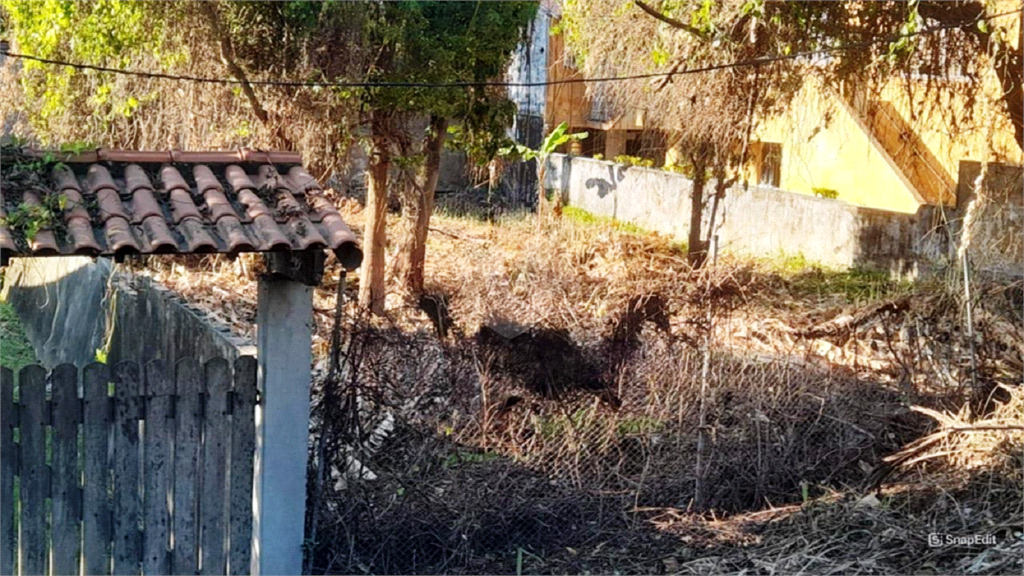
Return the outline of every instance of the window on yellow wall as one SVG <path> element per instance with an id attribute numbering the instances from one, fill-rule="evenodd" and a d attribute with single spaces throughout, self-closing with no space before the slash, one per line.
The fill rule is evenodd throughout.
<path id="1" fill-rule="evenodd" d="M 758 184 L 775 187 L 779 187 L 780 183 L 781 170 L 782 148 L 781 143 L 760 142 L 756 149 L 756 164 L 758 171 L 757 178 Z"/>

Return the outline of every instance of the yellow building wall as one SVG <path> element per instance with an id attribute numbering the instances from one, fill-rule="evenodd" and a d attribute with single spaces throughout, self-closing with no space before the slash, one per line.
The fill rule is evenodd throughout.
<path id="1" fill-rule="evenodd" d="M 976 104 L 973 123 L 962 122 L 962 98 L 951 91 L 924 93 L 923 84 L 908 94 L 904 80 L 895 80 L 876 97 L 866 96 L 860 108 L 851 97 L 844 98 L 834 91 L 821 89 L 817 82 L 809 80 L 794 99 L 786 114 L 763 121 L 755 134 L 754 140 L 782 143 L 780 188 L 813 195 L 815 187 L 836 190 L 839 199 L 858 205 L 911 213 L 923 203 L 942 202 L 953 205 L 960 161 L 967 160 L 1022 163 L 1022 152 L 1014 141 L 1014 132 L 1008 116 L 995 105 Z M 950 112 L 963 123 L 955 128 L 947 121 Z M 915 98 L 918 117 L 910 115 L 910 97 Z M 923 105 L 924 99 L 938 99 L 934 107 Z M 883 107 L 891 120 L 878 119 Z M 753 170 L 748 170 L 747 179 L 753 178 Z M 863 113 L 867 108 L 873 111 L 870 116 Z"/>
<path id="2" fill-rule="evenodd" d="M 973 120 L 968 120 L 963 112 L 963 91 L 968 88 L 963 85 L 950 84 L 953 92 L 927 93 L 922 83 L 914 92 L 914 109 L 922 112 L 920 118 L 910 119 L 910 98 L 904 85 L 894 82 L 882 90 L 881 99 L 891 103 L 912 125 L 915 132 L 943 165 L 955 178 L 960 160 L 990 161 L 1017 164 L 1024 162 L 1024 153 L 1016 143 L 1013 125 L 999 100 L 1000 87 L 993 74 L 987 76 L 980 90 L 981 94 L 974 106 Z M 964 122 L 959 126 L 951 126 L 948 117 L 950 111 Z M 929 102 L 937 97 L 939 102 L 927 105 L 926 98 Z"/>
<path id="3" fill-rule="evenodd" d="M 954 204 L 960 161 L 967 160 L 1024 164 L 1024 154 L 1016 143 L 1013 127 L 999 100 L 1000 86 L 993 72 L 984 76 L 970 124 L 961 112 L 968 85 L 946 80 L 937 90 L 925 91 L 923 78 L 913 83 L 908 94 L 906 79 L 896 78 L 877 95 L 841 96 L 836 90 L 824 89 L 818 81 L 809 79 L 802 90 L 796 94 L 786 114 L 762 120 L 751 140 L 782 144 L 779 188 L 812 195 L 815 188 L 837 191 L 839 199 L 857 205 L 913 214 L 924 203 Z M 605 158 L 624 154 L 628 130 L 644 129 L 644 111 L 627 108 L 624 114 L 605 123 L 590 120 L 591 103 L 585 83 L 549 86 L 546 104 L 546 130 L 550 130 L 563 121 L 576 128 L 606 130 Z M 551 35 L 548 54 L 549 81 L 580 77 L 578 71 L 566 64 L 562 35 Z M 1011 18 L 1002 23 L 1012 44 L 1016 44 L 1018 19 Z M 680 161 L 680 151 L 670 147 L 665 157 L 668 164 Z M 750 162 L 745 170 L 748 181 L 756 181 L 756 162 Z M 1011 4 L 1017 0 L 997 0 L 997 4 Z M 947 118 L 954 117 L 959 125 L 953 127 Z"/>
<path id="4" fill-rule="evenodd" d="M 797 94 L 787 114 L 765 121 L 756 133 L 756 139 L 765 142 L 777 142 L 782 144 L 782 153 L 779 188 L 795 192 L 813 194 L 816 187 L 838 191 L 838 198 L 853 204 L 903 212 L 916 212 L 920 204 L 898 174 L 877 151 L 865 132 L 845 109 L 818 98 L 816 91 L 805 89 Z"/>

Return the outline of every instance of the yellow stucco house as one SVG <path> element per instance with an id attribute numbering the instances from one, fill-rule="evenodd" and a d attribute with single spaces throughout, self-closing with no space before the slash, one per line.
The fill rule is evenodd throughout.
<path id="1" fill-rule="evenodd" d="M 1009 119 L 995 104 L 979 98 L 972 123 L 954 129 L 946 118 L 962 104 L 955 86 L 926 93 L 923 79 L 911 79 L 910 91 L 915 97 L 916 118 L 911 113 L 907 85 L 900 78 L 872 97 L 854 89 L 841 91 L 827 89 L 808 79 L 786 114 L 762 121 L 751 145 L 748 179 L 797 192 L 837 197 L 852 204 L 911 213 L 923 204 L 956 205 L 961 162 L 982 161 L 1019 164 L 1024 160 Z M 936 98 L 939 102 L 923 101 Z"/>
<path id="2" fill-rule="evenodd" d="M 921 77 L 895 78 L 890 85 L 870 95 L 854 86 L 835 91 L 810 78 L 795 96 L 786 114 L 761 120 L 751 140 L 744 175 L 748 182 L 796 192 L 837 198 L 851 204 L 913 214 L 923 204 L 956 205 L 965 192 L 960 165 L 983 161 L 1019 165 L 1024 162 L 1024 155 L 1014 140 L 1013 126 L 998 102 L 1000 86 L 994 77 L 986 79 L 977 98 L 972 121 L 953 128 L 946 119 L 962 106 L 966 86 L 960 80 Z M 649 158 L 657 168 L 674 158 L 671 133 L 645 127 L 645 111 L 613 106 L 602 98 L 600 89 L 579 84 L 550 85 L 545 96 L 544 121 L 546 131 L 566 121 L 573 131 L 587 130 L 591 136 L 578 144 L 573 152 L 590 157 L 599 155 L 609 160 L 621 155 Z M 547 78 L 553 81 L 579 76 L 558 34 L 548 39 Z M 932 91 L 924 90 L 931 79 Z M 1014 28 L 1010 38 L 1018 38 Z"/>

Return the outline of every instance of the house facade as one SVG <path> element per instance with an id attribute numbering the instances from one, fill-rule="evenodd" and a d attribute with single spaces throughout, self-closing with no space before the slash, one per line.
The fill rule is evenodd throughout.
<path id="1" fill-rule="evenodd" d="M 1024 159 L 1008 117 L 999 107 L 999 85 L 995 78 L 987 78 L 977 96 L 972 125 L 953 127 L 947 119 L 963 106 L 967 91 L 966 80 L 930 78 L 923 74 L 906 81 L 902 78 L 873 93 L 850 86 L 838 91 L 809 78 L 784 114 L 761 120 L 750 141 L 743 178 L 749 183 L 845 201 L 854 205 L 913 214 L 921 205 L 959 206 L 970 187 L 959 181 L 964 166 L 975 166 L 981 161 L 1020 165 Z M 672 149 L 672 133 L 652 127 L 645 110 L 617 105 L 603 96 L 600 83 L 555 83 L 546 87 L 543 109 L 538 111 L 534 93 L 529 113 L 542 120 L 545 133 L 565 121 L 573 132 L 586 130 L 590 137 L 564 151 L 578 155 L 611 160 L 628 155 L 630 163 L 642 159 L 656 167 L 674 163 L 682 151 Z M 559 34 L 532 38 L 534 54 L 546 53 L 546 69 L 534 62 L 532 79 L 553 82 L 582 77 Z M 545 2 L 537 17 L 545 31 L 552 29 L 560 17 L 557 3 Z M 1015 23 L 1010 37 L 1017 38 Z"/>

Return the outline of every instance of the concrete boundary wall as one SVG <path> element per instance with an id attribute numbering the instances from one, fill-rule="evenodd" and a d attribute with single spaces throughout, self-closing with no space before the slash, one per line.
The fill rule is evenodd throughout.
<path id="1" fill-rule="evenodd" d="M 839 200 L 827 199 L 765 187 L 736 185 L 729 189 L 716 217 L 716 228 L 721 252 L 759 256 L 802 255 L 810 261 L 838 268 L 862 267 L 887 270 L 900 274 L 915 274 L 920 266 L 930 267 L 936 264 L 933 259 L 948 252 L 948 236 L 940 228 L 937 207 L 924 206 L 916 215 L 858 207 Z M 630 222 L 647 229 L 686 240 L 689 227 L 692 182 L 685 176 L 660 170 L 627 166 L 587 158 L 553 154 L 548 159 L 545 187 L 562 195 L 565 202 L 594 214 Z M 713 193 L 714 181 L 707 183 L 706 193 Z"/>
<path id="2" fill-rule="evenodd" d="M 203 362 L 214 357 L 224 357 L 231 363 L 241 355 L 255 355 L 255 346 L 203 312 L 187 304 L 172 292 L 149 279 L 115 271 L 109 259 L 80 257 L 50 257 L 46 258 L 14 258 L 5 270 L 2 298 L 12 305 L 25 327 L 26 334 L 42 364 L 49 369 L 67 361 L 81 368 L 95 360 L 97 348 L 106 351 L 108 365 L 127 359 L 144 363 L 159 357 L 171 364 L 182 358 L 196 358 Z"/>

